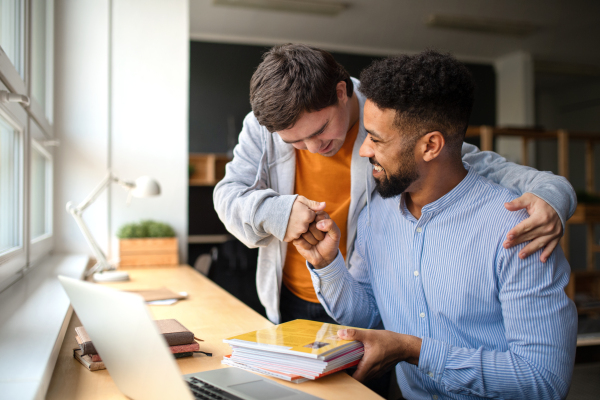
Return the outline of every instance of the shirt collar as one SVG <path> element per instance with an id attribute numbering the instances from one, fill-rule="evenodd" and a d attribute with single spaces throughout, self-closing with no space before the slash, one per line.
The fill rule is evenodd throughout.
<path id="1" fill-rule="evenodd" d="M 467 174 L 463 180 L 449 192 L 435 201 L 424 206 L 421 211 L 421 217 L 427 214 L 434 214 L 440 212 L 459 201 L 475 184 L 478 178 L 478 174 L 472 170 L 468 163 L 463 162 L 464 167 L 468 171 Z M 407 208 L 405 199 L 406 197 L 406 192 L 398 196 L 399 204 L 399 210 L 404 217 L 412 221 L 416 220 Z"/>

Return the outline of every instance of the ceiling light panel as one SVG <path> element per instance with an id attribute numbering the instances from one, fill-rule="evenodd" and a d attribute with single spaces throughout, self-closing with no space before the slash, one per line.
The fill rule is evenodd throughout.
<path id="1" fill-rule="evenodd" d="M 330 16 L 335 16 L 349 7 L 347 3 L 314 1 L 296 0 L 213 0 L 213 4 L 219 6 L 228 6 L 277 11 L 314 14 Z"/>
<path id="2" fill-rule="evenodd" d="M 536 25 L 528 22 L 496 19 L 492 19 L 476 17 L 436 14 L 430 14 L 426 21 L 426 25 L 430 27 L 451 29 L 475 32 L 499 34 L 513 36 L 526 36 L 532 34 L 540 28 Z"/>

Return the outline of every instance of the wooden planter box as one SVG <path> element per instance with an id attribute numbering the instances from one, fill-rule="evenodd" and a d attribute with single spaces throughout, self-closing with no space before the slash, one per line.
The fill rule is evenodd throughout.
<path id="1" fill-rule="evenodd" d="M 179 264 L 178 255 L 178 241 L 175 236 L 174 238 L 151 238 L 129 239 L 120 239 L 119 242 L 120 267 L 153 266 L 176 266 Z"/>

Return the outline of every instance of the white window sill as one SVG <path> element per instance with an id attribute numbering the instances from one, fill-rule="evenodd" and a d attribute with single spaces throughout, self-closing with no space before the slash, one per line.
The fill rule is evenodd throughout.
<path id="1" fill-rule="evenodd" d="M 81 279 L 88 262 L 88 256 L 60 254 L 49 256 L 36 267 L 31 269 L 25 276 L 0 293 L 0 397 L 9 399 L 44 399 L 72 311 L 69 300 L 56 277 L 60 275 Z"/>

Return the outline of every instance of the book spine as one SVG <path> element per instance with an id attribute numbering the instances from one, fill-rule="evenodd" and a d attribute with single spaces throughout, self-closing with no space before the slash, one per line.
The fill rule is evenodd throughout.
<path id="1" fill-rule="evenodd" d="M 194 343 L 182 345 L 170 346 L 170 349 L 173 354 L 189 352 L 199 351 L 200 345 L 196 342 L 194 342 Z"/>

